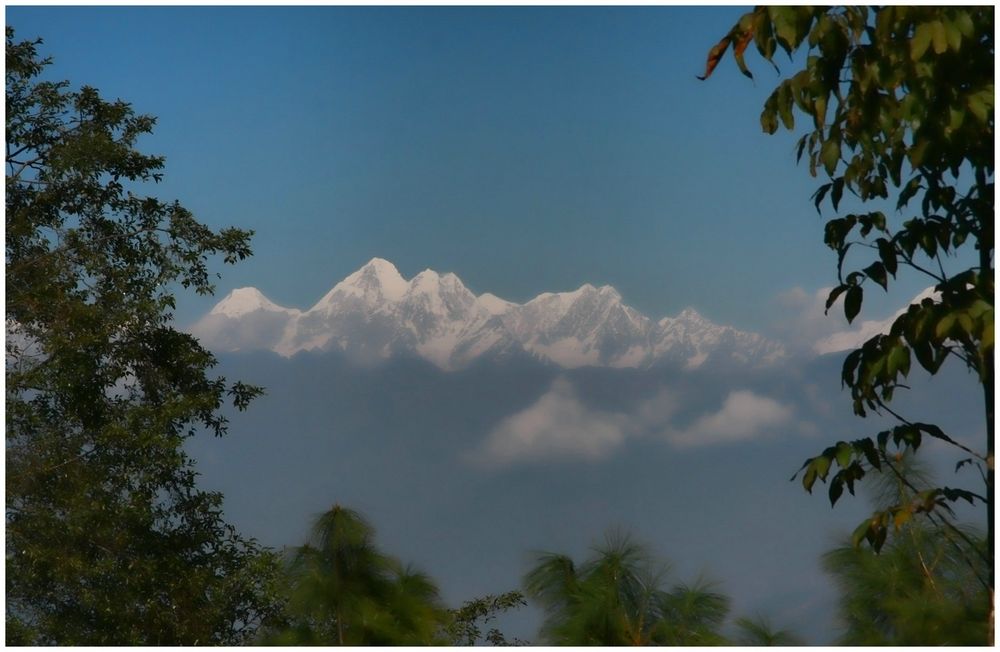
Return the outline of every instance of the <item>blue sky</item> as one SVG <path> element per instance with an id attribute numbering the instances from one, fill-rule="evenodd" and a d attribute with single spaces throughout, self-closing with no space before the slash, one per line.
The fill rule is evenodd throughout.
<path id="1" fill-rule="evenodd" d="M 150 192 L 180 200 L 211 226 L 236 225 L 257 230 L 252 260 L 224 271 L 218 292 L 252 284 L 280 304 L 307 308 L 331 286 L 375 255 L 392 260 L 407 277 L 425 268 L 456 272 L 471 289 L 522 302 L 543 291 L 571 290 L 586 282 L 614 285 L 629 303 L 655 319 L 692 305 L 717 322 L 764 331 L 775 322 L 775 295 L 796 286 L 811 292 L 834 283 L 835 256 L 822 245 L 822 221 L 808 200 L 817 182 L 794 162 L 792 134 L 768 137 L 759 130 L 759 108 L 779 77 L 753 54 L 754 83 L 742 77 L 728 59 L 708 82 L 698 82 L 707 50 L 743 12 L 735 7 L 545 8 L 219 7 L 7 7 L 7 20 L 21 38 L 42 36 L 53 76 L 91 85 L 159 118 L 156 132 L 141 143 L 145 151 L 167 156 L 166 181 Z M 179 304 L 178 321 L 188 324 L 211 306 L 211 300 L 186 298 Z M 917 281 L 900 289 L 897 306 L 924 287 Z M 873 296 L 867 304 L 878 318 L 892 312 Z"/>

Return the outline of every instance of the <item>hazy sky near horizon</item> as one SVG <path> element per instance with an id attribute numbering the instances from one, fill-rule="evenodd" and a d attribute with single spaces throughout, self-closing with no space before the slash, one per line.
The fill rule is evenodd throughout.
<path id="1" fill-rule="evenodd" d="M 714 321 L 767 332 L 784 319 L 790 294 L 804 298 L 835 282 L 835 255 L 822 245 L 823 222 L 808 199 L 818 182 L 795 163 L 793 134 L 764 135 L 759 126 L 760 107 L 780 77 L 754 53 L 749 58 L 756 80 L 743 78 L 727 58 L 708 82 L 698 82 L 707 51 L 743 12 L 736 7 L 313 7 L 6 7 L 6 18 L 19 39 L 42 37 L 41 53 L 54 59 L 49 76 L 96 87 L 108 98 L 121 98 L 158 118 L 156 132 L 139 143 L 144 151 L 167 156 L 166 179 L 152 194 L 178 199 L 211 226 L 235 225 L 255 229 L 254 258 L 223 271 L 217 295 L 251 284 L 282 305 L 307 308 L 333 285 L 376 255 L 391 260 L 407 278 L 426 268 L 455 272 L 472 289 L 520 302 L 544 291 L 571 291 L 586 282 L 616 286 L 626 302 L 655 319 L 692 305 Z M 910 276 L 887 304 L 875 292 L 866 297 L 866 317 L 884 317 L 927 284 Z M 206 311 L 214 300 L 182 297 L 176 317 L 183 327 Z"/>

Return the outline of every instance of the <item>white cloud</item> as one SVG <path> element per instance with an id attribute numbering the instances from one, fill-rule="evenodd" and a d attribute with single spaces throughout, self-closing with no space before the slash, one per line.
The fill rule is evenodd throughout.
<path id="1" fill-rule="evenodd" d="M 627 415 L 591 409 L 580 401 L 568 380 L 559 377 L 553 384 L 549 391 L 531 406 L 506 418 L 488 436 L 484 446 L 476 457 L 481 461 L 501 464 L 522 460 L 571 457 L 592 460 L 602 458 L 620 445 L 633 429 Z"/>
<path id="2" fill-rule="evenodd" d="M 779 428 L 785 429 L 793 424 L 793 412 L 791 408 L 773 399 L 755 394 L 747 390 L 737 390 L 729 394 L 718 411 L 703 416 L 684 429 L 667 429 L 664 434 L 669 441 L 679 447 L 684 447 L 715 444 L 760 438 L 775 434 Z"/>
<path id="3" fill-rule="evenodd" d="M 507 417 L 491 431 L 484 442 L 468 459 L 479 465 L 500 466 L 521 462 L 573 459 L 594 461 L 605 458 L 631 438 L 660 434 L 669 444 L 677 447 L 722 444 L 766 437 L 791 431 L 808 435 L 808 425 L 795 422 L 792 408 L 776 400 L 745 390 L 731 391 L 717 411 L 704 414 L 687 427 L 679 428 L 672 424 L 680 401 L 676 394 L 665 388 L 651 398 L 641 401 L 627 413 L 603 411 L 588 406 L 579 397 L 568 379 L 559 377 L 542 397 L 525 409 Z"/>
<path id="4" fill-rule="evenodd" d="M 844 322 L 842 305 L 844 294 L 840 296 L 830 309 L 829 314 L 825 314 L 825 303 L 831 288 L 823 288 L 811 293 L 800 287 L 794 287 L 775 296 L 773 301 L 780 308 L 780 319 L 771 326 L 772 335 L 778 338 L 789 348 L 820 355 L 858 348 L 876 334 L 888 332 L 895 319 L 905 312 L 905 307 L 885 319 L 860 321 L 847 328 L 843 328 Z M 916 303 L 927 297 L 937 297 L 932 286 L 922 291 L 908 303 Z"/>
<path id="5" fill-rule="evenodd" d="M 831 288 L 821 288 L 813 292 L 809 292 L 800 287 L 794 287 L 775 296 L 773 301 L 777 306 L 778 319 L 771 325 L 770 334 L 778 339 L 789 349 L 801 351 L 810 351 L 817 339 L 833 333 L 842 323 L 842 317 L 835 319 L 833 309 L 830 315 L 825 314 L 825 303 Z"/>
<path id="6" fill-rule="evenodd" d="M 819 339 L 813 346 L 813 350 L 818 354 L 833 353 L 858 348 L 867 340 L 880 333 L 888 333 L 893 323 L 898 317 L 906 312 L 906 307 L 899 310 L 889 318 L 882 320 L 874 320 L 864 321 L 850 329 L 840 331 Z M 937 300 L 940 296 L 932 286 L 925 289 L 910 301 L 907 305 L 920 302 L 925 298 L 933 298 Z"/>

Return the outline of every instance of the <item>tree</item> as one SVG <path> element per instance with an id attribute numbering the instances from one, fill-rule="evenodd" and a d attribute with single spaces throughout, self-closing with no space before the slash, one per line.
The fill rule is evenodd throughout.
<path id="1" fill-rule="evenodd" d="M 7 642 L 13 644 L 110 645 L 240 644 L 278 611 L 270 591 L 278 569 L 274 557 L 224 523 L 220 494 L 200 491 L 183 441 L 204 429 L 222 436 L 227 424 L 220 411 L 228 396 L 241 410 L 260 390 L 207 375 L 216 360 L 193 339 L 170 325 L 175 283 L 203 294 L 213 291 L 206 265 L 217 254 L 229 264 L 250 255 L 249 232 L 232 229 L 210 231 L 179 204 L 139 194 L 147 181 L 159 181 L 164 160 L 135 150 L 136 139 L 152 130 L 155 121 L 121 101 L 107 102 L 91 87 L 70 91 L 68 83 L 41 80 L 49 60 L 38 59 L 38 41 L 16 42 L 9 26 L 6 33 L 6 345 L 6 598 Z"/>
<path id="2" fill-rule="evenodd" d="M 878 552 L 889 535 L 918 513 L 961 538 L 962 532 L 953 522 L 951 504 L 961 500 L 984 507 L 988 532 L 984 545 L 973 546 L 993 601 L 994 499 L 994 11 L 992 7 L 759 7 L 744 15 L 710 53 L 704 79 L 732 44 L 737 67 L 752 78 L 743 55 L 751 40 L 762 57 L 773 64 L 778 47 L 790 54 L 804 48 L 804 67 L 782 81 L 766 101 L 760 121 L 766 133 L 795 128 L 795 108 L 812 122 L 798 141 L 798 157 L 806 156 L 812 176 L 826 175 L 813 197 L 817 210 L 828 204 L 836 213 L 846 192 L 860 204 L 893 201 L 900 220 L 891 220 L 880 210 L 834 217 L 826 223 L 824 241 L 837 255 L 838 284 L 827 298 L 828 311 L 840 297 L 849 323 L 860 313 L 865 290 L 874 284 L 888 292 L 890 281 L 906 268 L 933 281 L 933 295 L 909 306 L 886 333 L 876 335 L 846 357 L 841 376 L 850 391 L 855 413 L 863 418 L 868 411 L 890 414 L 899 424 L 874 436 L 837 442 L 803 464 L 802 483 L 810 492 L 817 478 L 829 483 L 831 504 L 870 472 L 884 470 L 907 482 L 890 447 L 915 451 L 929 437 L 959 456 L 955 470 L 977 468 L 983 489 L 934 487 L 915 492 L 911 500 L 878 510 L 855 530 L 853 542 L 866 541 Z M 977 377 L 984 396 L 985 440 L 978 451 L 958 442 L 937 425 L 899 414 L 890 406 L 895 390 L 905 388 L 913 357 L 932 376 L 949 357 L 959 360 Z M 860 251 L 870 254 L 850 272 Z"/>
<path id="3" fill-rule="evenodd" d="M 674 587 L 664 596 L 661 604 L 663 615 L 660 627 L 663 644 L 670 645 L 703 646 L 708 645 L 723 645 L 727 642 L 719 632 L 729 612 L 729 598 L 713 590 L 712 584 L 700 578 L 692 585 L 681 583 Z"/>
<path id="4" fill-rule="evenodd" d="M 595 555 L 578 567 L 571 558 L 561 554 L 543 553 L 525 578 L 526 593 L 546 610 L 541 636 L 547 643 L 555 645 L 702 645 L 722 642 L 716 631 L 728 611 L 728 597 L 710 591 L 702 583 L 694 587 L 679 586 L 668 592 L 662 588 L 667 568 L 653 559 L 646 549 L 623 534 L 612 532 L 607 535 L 605 544 L 594 549 Z"/>
<path id="5" fill-rule="evenodd" d="M 970 527 L 965 529 L 963 538 L 956 537 L 951 530 L 918 520 L 910 520 L 900 526 L 896 535 L 876 555 L 872 550 L 853 546 L 850 541 L 823 556 L 824 569 L 834 578 L 840 592 L 838 614 L 844 628 L 839 643 L 846 645 L 980 645 L 987 638 L 987 586 L 980 581 L 983 563 L 965 541 L 979 541 L 981 534 Z M 876 510 L 913 499 L 913 491 L 891 473 L 884 473 L 874 477 L 873 492 Z M 929 475 L 909 454 L 898 462 L 908 483 L 920 488 L 934 486 Z"/>
<path id="6" fill-rule="evenodd" d="M 768 619 L 762 616 L 757 616 L 753 618 L 743 617 L 736 619 L 736 625 L 739 633 L 735 643 L 742 646 L 803 646 L 804 642 L 793 632 L 783 629 L 776 630 Z"/>
<path id="7" fill-rule="evenodd" d="M 379 551 L 374 541 L 374 530 L 358 512 L 337 505 L 319 517 L 314 527 L 310 542 L 291 551 L 288 566 L 287 592 L 289 625 L 267 637 L 269 643 L 283 645 L 413 645 L 444 644 L 442 629 L 447 621 L 447 613 L 441 606 L 437 588 L 429 578 Z"/>
<path id="8" fill-rule="evenodd" d="M 497 616 L 510 610 L 519 608 L 527 604 L 522 593 L 518 591 L 511 591 L 502 594 L 485 596 L 467 601 L 459 608 L 450 611 L 450 621 L 445 627 L 445 633 L 451 645 L 471 647 L 481 642 L 496 646 L 525 645 L 529 643 L 516 638 L 510 642 L 499 629 L 492 627 L 484 634 L 481 627 L 494 620 Z"/>

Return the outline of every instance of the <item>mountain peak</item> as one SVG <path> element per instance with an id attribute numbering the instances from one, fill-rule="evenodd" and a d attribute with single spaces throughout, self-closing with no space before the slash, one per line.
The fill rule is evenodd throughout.
<path id="1" fill-rule="evenodd" d="M 448 274 L 442 275 L 431 269 L 425 269 L 412 278 L 409 282 L 407 292 L 411 294 L 438 294 L 442 289 L 442 285 L 446 288 L 454 287 L 457 279 L 453 274 Z"/>
<path id="2" fill-rule="evenodd" d="M 599 293 L 603 295 L 609 295 L 614 298 L 621 299 L 621 295 L 613 286 L 607 285 L 602 285 L 598 290 Z"/>
<path id="3" fill-rule="evenodd" d="M 361 269 L 363 270 L 368 268 L 372 268 L 390 273 L 400 274 L 399 273 L 395 265 L 391 262 L 385 259 L 378 257 L 372 257 Z"/>
<path id="4" fill-rule="evenodd" d="M 405 293 L 409 285 L 399 272 L 395 265 L 385 259 L 374 257 L 362 267 L 338 284 L 321 300 L 321 304 L 326 303 L 335 294 L 345 294 L 357 296 L 373 301 L 384 299 L 395 301 L 401 298 Z"/>
<path id="5" fill-rule="evenodd" d="M 436 271 L 428 268 L 420 272 L 410 280 L 410 285 L 427 285 L 434 284 L 440 281 L 441 277 Z"/>
<path id="6" fill-rule="evenodd" d="M 709 321 L 692 307 L 687 307 L 681 311 L 677 318 L 680 320 L 702 322 Z"/>
<path id="7" fill-rule="evenodd" d="M 499 315 L 505 313 L 519 305 L 515 303 L 505 300 L 491 293 L 486 292 L 478 297 L 478 301 L 491 315 Z"/>
<path id="8" fill-rule="evenodd" d="M 289 309 L 277 305 L 272 302 L 255 287 L 235 288 L 221 301 L 213 308 L 210 314 L 221 315 L 232 317 L 239 317 L 258 310 L 262 310 L 274 312 L 294 312 Z"/>
<path id="9" fill-rule="evenodd" d="M 232 350 L 269 349 L 287 357 L 301 351 L 340 351 L 361 361 L 383 360 L 397 353 L 414 353 L 444 369 L 458 369 L 480 356 L 503 351 L 517 351 L 568 368 L 583 366 L 646 367 L 663 362 L 695 369 L 711 357 L 725 356 L 742 363 L 767 364 L 781 358 L 781 347 L 756 335 L 713 324 L 691 307 L 656 324 L 624 303 L 614 286 L 585 284 L 570 292 L 544 293 L 521 305 L 487 293 L 473 295 L 455 274 L 425 269 L 407 281 L 390 261 L 375 257 L 335 286 L 307 312 L 279 307 L 254 288 L 234 289 L 195 329 L 197 335 L 211 341 L 206 344 Z"/>

